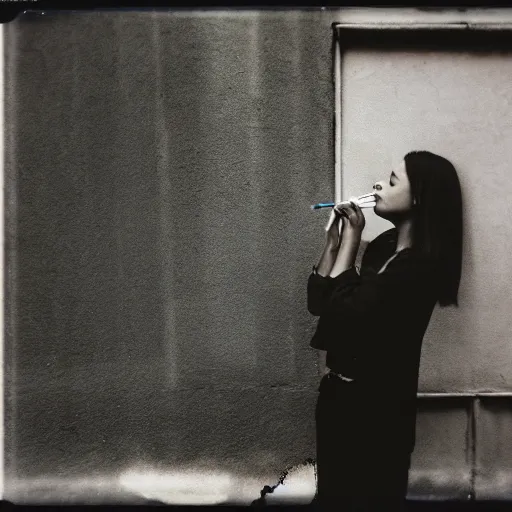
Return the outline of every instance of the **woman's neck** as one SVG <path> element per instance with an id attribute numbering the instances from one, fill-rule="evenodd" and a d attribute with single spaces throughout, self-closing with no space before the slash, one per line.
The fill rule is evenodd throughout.
<path id="1" fill-rule="evenodd" d="M 400 251 L 407 248 L 411 248 L 413 243 L 413 226 L 412 219 L 406 219 L 394 223 L 398 233 L 397 240 L 396 252 Z"/>

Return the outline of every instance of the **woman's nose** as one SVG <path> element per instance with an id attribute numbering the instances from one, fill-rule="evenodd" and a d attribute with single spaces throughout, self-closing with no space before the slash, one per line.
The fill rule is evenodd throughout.
<path id="1" fill-rule="evenodd" d="M 373 189 L 377 191 L 381 191 L 382 190 L 382 186 L 380 184 L 376 183 L 373 187 Z"/>

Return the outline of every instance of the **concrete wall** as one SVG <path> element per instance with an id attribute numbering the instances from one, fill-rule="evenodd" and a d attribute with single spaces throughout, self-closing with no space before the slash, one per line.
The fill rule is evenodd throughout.
<path id="1" fill-rule="evenodd" d="M 351 9 L 342 11 L 138 12 L 25 14 L 5 27 L 6 135 L 6 365 L 6 497 L 18 501 L 137 500 L 139 496 L 186 503 L 250 502 L 287 467 L 314 456 L 314 406 L 319 375 L 318 355 L 307 346 L 316 322 L 306 311 L 306 278 L 322 247 L 324 217 L 308 205 L 334 197 L 332 125 L 331 23 L 335 21 L 454 20 L 472 18 L 504 20 L 499 10 L 483 14 Z M 466 468 L 453 472 L 465 450 L 452 450 L 437 468 L 427 462 L 448 446 L 463 446 L 465 412 L 456 406 L 437 406 L 421 415 L 419 429 L 427 433 L 424 439 L 440 439 L 436 448 L 420 443 L 415 471 L 424 495 L 466 492 Z M 436 340 L 447 320 L 438 315 L 425 349 L 427 365 L 421 383 L 443 389 L 484 382 L 473 378 L 475 365 L 458 366 L 463 380 L 450 379 L 449 366 L 469 350 L 493 352 L 475 336 L 466 339 L 467 329 L 453 334 L 473 348 Z M 371 136 L 383 140 L 368 169 L 377 174 L 391 157 L 396 158 L 417 139 L 385 140 L 377 122 Z M 493 447 L 482 454 L 482 466 L 491 479 L 507 462 L 492 467 Z M 466 180 L 478 178 L 475 160 L 460 161 Z M 360 175 L 345 173 L 344 190 L 359 189 Z M 486 409 L 487 429 L 509 416 Z M 344 155 L 344 167 L 358 154 L 370 156 L 354 143 Z M 472 313 L 470 280 L 464 281 L 465 315 Z M 355 110 L 360 99 L 348 81 L 349 107 Z M 348 65 L 367 66 L 371 61 L 354 53 Z M 442 425 L 450 435 L 432 436 L 432 425 Z M 496 370 L 497 359 L 490 359 L 481 376 Z M 415 89 L 405 89 L 388 99 L 395 102 Z M 401 65 L 407 73 L 416 61 L 413 55 Z M 420 139 L 436 149 L 434 135 Z M 480 146 L 479 158 L 484 160 L 489 142 Z M 506 492 L 490 485 L 488 496 Z M 429 77 L 441 64 L 434 58 Z M 191 502 L 185 497 L 191 486 L 195 488 Z M 371 161 L 358 161 L 359 170 Z M 495 156 L 494 166 L 506 160 Z M 386 62 L 379 69 L 387 76 Z"/>
<path id="2" fill-rule="evenodd" d="M 323 241 L 322 223 L 309 209 L 311 203 L 332 195 L 332 95 L 329 21 L 320 14 L 249 13 L 228 19 L 220 14 L 91 13 L 27 14 L 6 27 L 7 67 L 7 119 L 8 255 L 11 330 L 8 348 L 9 405 L 8 472 L 22 482 L 44 477 L 45 481 L 87 481 L 97 475 L 114 486 L 123 473 L 150 466 L 166 472 L 209 469 L 230 475 L 228 489 L 216 490 L 222 498 L 237 497 L 245 477 L 255 480 L 244 499 L 256 499 L 262 486 L 285 468 L 314 455 L 314 408 L 317 380 L 316 354 L 308 345 L 316 321 L 307 313 L 305 282 Z"/>

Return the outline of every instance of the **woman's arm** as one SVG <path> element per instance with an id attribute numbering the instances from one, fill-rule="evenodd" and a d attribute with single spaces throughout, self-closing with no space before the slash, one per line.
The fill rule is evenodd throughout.
<path id="1" fill-rule="evenodd" d="M 325 302 L 326 298 L 333 292 L 335 284 L 334 280 L 328 275 L 321 275 L 315 266 L 310 274 L 307 283 L 307 305 L 308 311 L 315 316 L 320 316 L 320 309 Z M 330 265 L 329 261 L 330 259 L 334 260 L 334 256 L 328 253 L 324 262 L 325 265 Z"/>
<path id="2" fill-rule="evenodd" d="M 354 266 L 359 247 L 361 240 L 361 232 L 348 231 L 343 233 L 343 238 L 334 264 L 329 275 L 334 278 Z"/>
<path id="3" fill-rule="evenodd" d="M 315 316 L 320 316 L 321 306 L 333 289 L 333 278 L 337 276 L 354 265 L 361 239 L 362 231 L 365 225 L 365 219 L 358 205 L 348 202 L 343 202 L 333 208 L 329 222 L 331 226 L 327 234 L 327 241 L 318 266 L 310 276 L 308 283 L 308 311 Z M 341 222 L 341 230 L 339 226 Z"/>
<path id="4" fill-rule="evenodd" d="M 350 205 L 350 201 L 348 206 L 343 206 L 339 212 L 344 217 L 342 239 L 341 245 L 337 257 L 330 274 L 331 277 L 336 277 L 350 268 L 354 266 L 355 261 L 361 240 L 362 232 L 365 226 L 365 218 L 359 206 L 355 202 Z M 333 209 L 337 210 L 338 206 Z"/>
<path id="5" fill-rule="evenodd" d="M 323 251 L 317 266 L 316 267 L 316 271 L 320 276 L 325 277 L 329 276 L 330 273 L 336 259 L 341 240 L 343 229 L 340 230 L 340 223 L 343 222 L 340 215 L 333 209 L 328 224 L 330 227 L 326 235 L 326 240 Z"/>
<path id="6" fill-rule="evenodd" d="M 310 313 L 317 316 L 317 305 L 323 303 L 325 297 L 332 292 L 334 283 L 329 275 L 336 259 L 341 241 L 342 233 L 339 224 L 343 222 L 340 215 L 333 209 L 328 224 L 329 228 L 326 235 L 326 241 L 318 265 L 313 267 L 313 270 L 309 277 L 307 287 L 307 306 Z"/>
<path id="7" fill-rule="evenodd" d="M 316 273 L 322 277 L 328 277 L 330 274 L 335 263 L 338 253 L 338 249 L 329 245 L 327 242 L 325 245 L 319 261 L 316 267 Z"/>

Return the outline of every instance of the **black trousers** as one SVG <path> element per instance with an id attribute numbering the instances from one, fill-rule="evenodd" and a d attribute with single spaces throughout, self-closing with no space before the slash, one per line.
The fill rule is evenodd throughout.
<path id="1" fill-rule="evenodd" d="M 356 382 L 348 382 L 328 374 L 321 380 L 315 414 L 316 425 L 317 473 L 317 491 L 313 504 L 317 510 L 362 511 L 403 510 L 407 492 L 411 450 L 401 442 L 399 434 L 401 428 L 393 428 L 400 420 L 400 415 L 393 416 L 393 406 L 388 410 L 380 403 L 372 404 L 367 394 L 360 391 Z M 383 401 L 381 396 L 375 399 Z"/>

